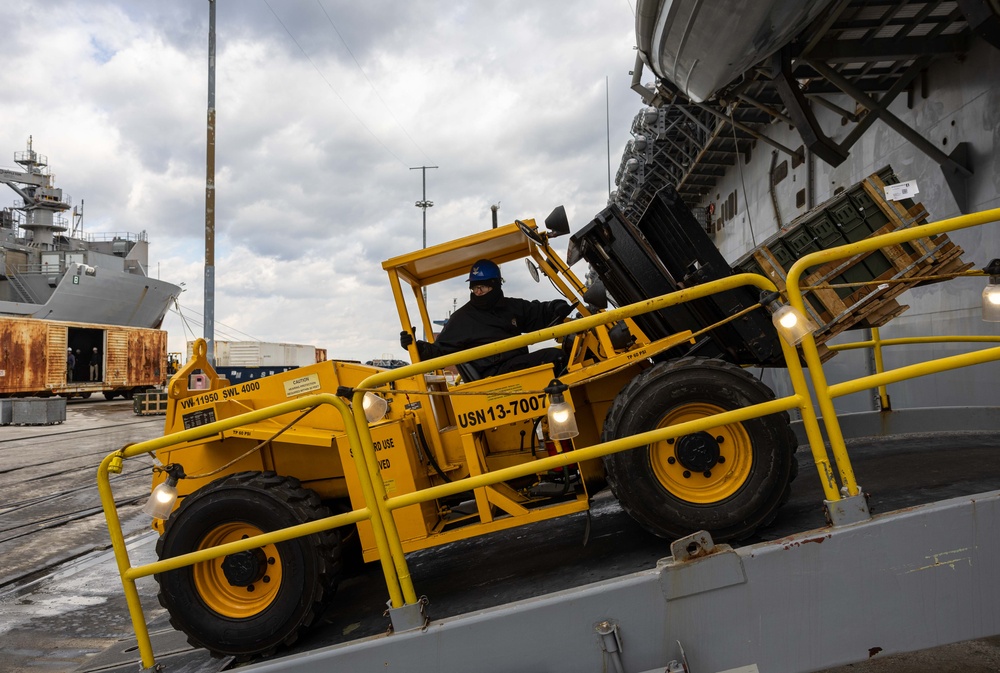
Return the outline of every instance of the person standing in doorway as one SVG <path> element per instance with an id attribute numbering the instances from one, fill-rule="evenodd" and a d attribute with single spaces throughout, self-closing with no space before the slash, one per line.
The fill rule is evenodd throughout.
<path id="1" fill-rule="evenodd" d="M 74 371 L 76 364 L 76 360 L 72 348 L 67 348 L 67 367 L 66 376 L 67 382 L 73 382 L 74 378 Z"/>
<path id="2" fill-rule="evenodd" d="M 90 360 L 90 369 L 89 371 L 90 381 L 101 381 L 100 374 L 101 358 L 97 347 L 93 347 Z"/>

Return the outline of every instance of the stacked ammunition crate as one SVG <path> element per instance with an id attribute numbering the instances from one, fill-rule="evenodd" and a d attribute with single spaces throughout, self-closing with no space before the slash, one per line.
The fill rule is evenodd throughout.
<path id="1" fill-rule="evenodd" d="M 817 343 L 822 344 L 845 330 L 881 326 L 907 309 L 894 299 L 907 289 L 928 282 L 927 277 L 964 271 L 972 266 L 961 261 L 962 250 L 942 234 L 868 252 L 808 268 L 800 281 L 810 316 L 819 328 L 815 334 Z M 908 199 L 894 201 L 886 200 L 884 186 L 898 182 L 891 168 L 887 167 L 800 217 L 733 265 L 734 271 L 756 273 L 769 277 L 784 295 L 787 272 L 795 261 L 812 252 L 857 242 L 867 238 L 926 223 L 928 215 L 923 206 Z"/>
<path id="2" fill-rule="evenodd" d="M 166 390 L 161 390 L 155 389 L 139 393 L 135 393 L 133 397 L 133 410 L 135 415 L 145 416 L 148 415 L 166 415 L 168 399 L 168 394 Z"/>

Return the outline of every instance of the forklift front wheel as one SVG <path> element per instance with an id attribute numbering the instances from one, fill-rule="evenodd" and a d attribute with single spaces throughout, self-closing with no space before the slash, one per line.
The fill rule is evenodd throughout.
<path id="1" fill-rule="evenodd" d="M 604 461 L 610 487 L 626 512 L 645 528 L 660 537 L 677 538 L 701 530 L 708 530 L 716 541 L 746 538 L 760 527 L 769 524 L 790 494 L 790 484 L 798 472 L 794 453 L 798 445 L 785 412 L 716 427 L 605 456 Z M 603 434 L 604 442 L 761 403 L 775 398 L 769 388 L 742 369 L 721 360 L 691 357 L 656 364 L 638 376 L 619 392 L 607 414 Z"/>
<path id="2" fill-rule="evenodd" d="M 190 644 L 210 650 L 214 655 L 231 655 L 240 658 L 269 653 L 296 640 L 302 631 L 311 625 L 334 593 L 341 566 L 339 533 L 331 530 L 256 548 L 155 575 L 160 586 L 159 601 L 169 612 L 171 626 L 187 634 Z M 164 533 L 156 545 L 159 558 L 163 559 L 311 521 L 331 515 L 313 491 L 303 488 L 297 479 L 279 476 L 272 472 L 245 472 L 226 476 L 186 497 L 181 505 L 166 522 Z"/>

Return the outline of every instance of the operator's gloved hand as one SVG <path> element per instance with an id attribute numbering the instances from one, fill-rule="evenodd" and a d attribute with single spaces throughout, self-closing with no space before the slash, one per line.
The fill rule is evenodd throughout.
<path id="1" fill-rule="evenodd" d="M 415 343 L 417 348 L 418 356 L 421 361 L 425 360 L 430 359 L 435 356 L 430 353 L 428 347 L 431 345 L 426 342 L 418 339 Z"/>
<path id="2" fill-rule="evenodd" d="M 407 349 L 413 343 L 414 339 L 411 331 L 404 330 L 400 332 L 400 344 L 403 349 Z M 411 330 L 415 329 L 411 327 Z"/>
<path id="3" fill-rule="evenodd" d="M 578 306 L 578 302 L 569 303 L 563 300 L 562 305 L 558 307 L 559 321 L 565 320 L 576 308 Z"/>

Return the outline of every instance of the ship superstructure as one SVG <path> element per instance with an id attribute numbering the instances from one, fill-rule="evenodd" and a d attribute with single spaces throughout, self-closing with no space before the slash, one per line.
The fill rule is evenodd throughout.
<path id="1" fill-rule="evenodd" d="M 15 152 L 15 161 L 23 170 L 0 169 L 0 182 L 11 188 L 19 198 L 13 206 L 0 209 L 0 315 L 151 328 L 159 327 L 169 305 L 182 291 L 179 286 L 148 276 L 148 241 L 146 233 L 98 233 L 84 235 L 81 230 L 82 207 L 72 209 L 72 226 L 64 214 L 72 208 L 69 199 L 54 183 L 54 176 L 49 172 L 47 157 L 34 151 L 30 137 L 25 152 Z"/>

